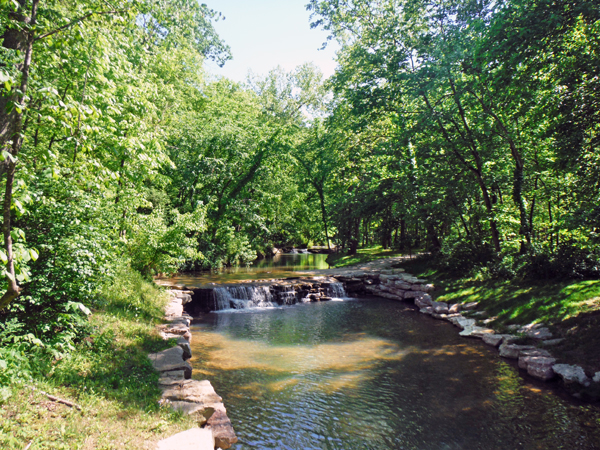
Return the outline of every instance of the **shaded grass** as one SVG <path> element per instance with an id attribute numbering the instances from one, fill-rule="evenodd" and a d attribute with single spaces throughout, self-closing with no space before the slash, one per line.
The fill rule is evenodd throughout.
<path id="1" fill-rule="evenodd" d="M 14 380 L 3 392 L 10 394 L 0 405 L 0 449 L 23 449 L 31 442 L 30 450 L 49 449 L 74 449 L 153 448 L 158 440 L 194 426 L 194 419 L 159 406 L 158 374 L 154 371 L 147 356 L 149 352 L 158 351 L 173 345 L 161 339 L 154 326 L 161 321 L 167 298 L 165 293 L 135 273 L 125 271 L 119 274 L 115 283 L 103 289 L 104 305 L 89 318 L 89 333 L 68 355 L 58 359 L 47 356 L 36 362 L 34 378 L 26 381 Z M 50 401 L 40 390 L 79 404 L 83 411 Z"/>
<path id="2" fill-rule="evenodd" d="M 398 266 L 419 277 L 425 278 L 436 285 L 436 289 L 432 294 L 435 300 L 451 303 L 462 303 L 476 301 L 480 303 L 480 310 L 485 310 L 493 320 L 489 325 L 503 332 L 509 324 L 545 323 L 549 325 L 555 336 L 567 338 L 565 342 L 553 348 L 552 353 L 566 363 L 583 365 L 591 374 L 600 370 L 600 280 L 542 280 L 538 281 L 512 280 L 496 280 L 454 277 L 437 269 L 431 259 L 419 258 L 414 260 L 400 262 Z"/>
<path id="3" fill-rule="evenodd" d="M 358 249 L 356 255 L 351 255 L 343 253 L 332 253 L 327 257 L 326 261 L 330 266 L 332 268 L 339 268 L 358 264 L 362 264 L 379 259 L 384 258 L 404 255 L 406 252 L 390 249 L 384 249 L 380 246 L 375 246 L 371 247 Z"/>

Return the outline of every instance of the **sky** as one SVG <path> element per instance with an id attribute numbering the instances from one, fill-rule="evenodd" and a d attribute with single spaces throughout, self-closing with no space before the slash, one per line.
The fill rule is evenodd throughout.
<path id="1" fill-rule="evenodd" d="M 219 35 L 231 48 L 233 60 L 228 61 L 222 69 L 211 61 L 206 63 L 206 69 L 210 74 L 224 76 L 238 82 L 245 81 L 250 70 L 257 75 L 263 75 L 279 65 L 287 71 L 291 71 L 296 67 L 306 62 L 312 62 L 319 67 L 326 77 L 334 73 L 335 66 L 334 57 L 338 45 L 332 40 L 325 50 L 320 50 L 328 35 L 320 29 L 310 29 L 310 12 L 304 7 L 309 0 L 201 0 L 212 9 L 221 12 L 226 18 L 215 23 L 215 27 Z"/>

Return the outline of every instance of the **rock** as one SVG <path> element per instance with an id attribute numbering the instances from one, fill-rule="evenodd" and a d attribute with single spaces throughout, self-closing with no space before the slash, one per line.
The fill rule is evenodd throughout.
<path id="1" fill-rule="evenodd" d="M 411 289 L 411 285 L 401 280 L 395 282 L 395 286 L 399 289 L 405 290 L 409 290 Z"/>
<path id="2" fill-rule="evenodd" d="M 464 337 L 469 337 L 484 338 L 482 337 L 488 334 L 493 334 L 494 332 L 493 330 L 473 325 L 472 326 L 468 326 L 463 329 L 459 334 Z"/>
<path id="3" fill-rule="evenodd" d="M 553 346 L 557 345 L 561 343 L 566 340 L 563 338 L 556 338 L 558 339 L 554 339 L 546 340 L 542 341 L 539 345 L 547 347 L 548 346 Z"/>
<path id="4" fill-rule="evenodd" d="M 173 385 L 178 384 L 185 379 L 185 375 L 183 370 L 177 370 L 175 371 L 167 372 L 163 372 L 161 377 L 159 379 L 159 386 L 169 386 Z"/>
<path id="5" fill-rule="evenodd" d="M 447 303 L 443 302 L 433 302 L 432 300 L 431 305 L 435 313 L 440 314 L 447 314 L 449 311 Z"/>
<path id="6" fill-rule="evenodd" d="M 411 298 L 425 298 L 429 297 L 430 300 L 432 298 L 427 294 L 424 293 L 420 291 L 414 291 L 410 290 L 412 291 L 406 291 L 404 294 L 404 298 L 408 299 Z"/>
<path id="7" fill-rule="evenodd" d="M 185 339 L 186 338 L 182 336 L 177 339 L 177 345 L 183 350 L 183 354 L 182 356 L 184 360 L 189 360 L 192 356 L 191 347 L 189 342 Z"/>
<path id="8" fill-rule="evenodd" d="M 593 381 L 597 383 L 600 383 L 600 371 L 598 372 L 596 372 L 593 378 Z"/>
<path id="9" fill-rule="evenodd" d="M 428 314 L 433 314 L 433 308 L 429 306 L 430 307 L 421 308 L 420 311 L 421 313 Z"/>
<path id="10" fill-rule="evenodd" d="M 464 329 L 467 327 L 471 327 L 475 326 L 476 322 L 476 320 L 474 319 L 466 318 L 462 316 L 461 317 L 457 317 L 455 320 L 451 320 L 455 325 L 462 329 Z"/>
<path id="11" fill-rule="evenodd" d="M 458 313 L 460 313 L 461 309 L 461 305 L 458 303 L 454 304 L 449 307 L 449 313 L 453 314 Z"/>
<path id="12" fill-rule="evenodd" d="M 566 384 L 578 383 L 586 387 L 590 386 L 590 380 L 587 376 L 584 371 L 580 366 L 564 364 L 555 364 L 553 367 L 554 372 L 561 377 Z"/>
<path id="13" fill-rule="evenodd" d="M 555 358 L 542 356 L 529 356 L 522 358 L 525 360 L 524 363 L 526 367 L 527 373 L 531 376 L 545 381 L 550 379 L 554 377 L 555 373 L 553 369 L 553 365 L 555 364 L 556 360 Z M 521 364 L 521 357 L 519 360 L 519 364 Z"/>
<path id="14" fill-rule="evenodd" d="M 157 450 L 214 450 L 216 443 L 211 429 L 205 428 L 192 428 L 192 429 L 182 432 L 163 440 L 159 441 L 157 445 Z"/>
<path id="15" fill-rule="evenodd" d="M 155 370 L 159 372 L 184 371 L 184 375 L 186 379 L 191 378 L 192 368 L 190 364 L 183 359 L 183 349 L 178 346 L 159 352 L 148 355 Z"/>
<path id="16" fill-rule="evenodd" d="M 508 344 L 513 342 L 518 337 L 508 334 L 488 334 L 483 336 L 483 340 L 486 344 L 498 347 L 502 343 L 506 343 Z"/>
<path id="17" fill-rule="evenodd" d="M 178 385 L 171 386 L 163 391 L 162 398 L 172 402 L 175 401 L 184 401 L 209 405 L 222 402 L 221 397 L 217 395 L 212 386 L 208 380 L 201 381 L 195 380 L 190 380 Z"/>
<path id="18" fill-rule="evenodd" d="M 427 301 L 421 298 L 416 298 L 415 301 L 415 305 L 420 308 L 422 309 L 423 308 L 431 307 L 431 301 Z M 431 308 L 432 310 L 433 312 L 433 308 Z"/>
<path id="19" fill-rule="evenodd" d="M 227 416 L 225 406 L 221 403 L 214 405 L 215 410 L 214 413 L 207 422 L 207 426 L 212 430 L 215 441 L 215 446 L 225 450 L 229 448 L 238 441 L 233 428 L 231 422 Z"/>
<path id="20" fill-rule="evenodd" d="M 477 309 L 478 305 L 479 307 L 479 302 L 470 302 L 462 305 L 462 310 L 467 311 L 471 311 Z"/>
<path id="21" fill-rule="evenodd" d="M 431 292 L 435 290 L 435 286 L 432 284 L 425 284 L 421 286 L 421 289 L 422 291 L 427 293 Z"/>
<path id="22" fill-rule="evenodd" d="M 181 401 L 166 402 L 174 411 L 182 412 L 185 415 L 191 415 L 197 412 L 203 411 L 205 409 L 203 404 L 191 402 Z M 203 425 L 204 423 L 207 421 L 203 421 Z"/>
<path id="23" fill-rule="evenodd" d="M 483 341 L 487 344 L 492 346 L 497 347 L 501 344 L 503 338 L 502 335 L 494 334 L 487 334 L 483 336 Z"/>
<path id="24" fill-rule="evenodd" d="M 522 334 L 528 337 L 535 339 L 543 340 L 552 339 L 552 334 L 548 328 L 543 326 L 543 324 L 538 323 L 536 324 L 529 324 L 522 327 L 517 331 Z"/>
<path id="25" fill-rule="evenodd" d="M 179 325 L 180 324 L 186 327 L 189 327 L 191 322 L 189 318 L 188 317 L 178 316 L 180 317 L 175 317 L 169 320 L 171 326 Z"/>
<path id="26" fill-rule="evenodd" d="M 438 314 L 434 312 L 431 314 L 433 318 L 440 320 L 446 319 L 447 317 L 447 315 L 445 314 Z"/>
<path id="27" fill-rule="evenodd" d="M 529 360 L 528 358 L 535 357 L 552 357 L 548 351 L 541 349 L 533 349 L 531 350 L 524 350 L 519 353 L 518 367 L 522 369 L 527 369 L 527 364 Z"/>
<path id="28" fill-rule="evenodd" d="M 531 350 L 536 348 L 530 345 L 521 345 L 506 343 L 500 344 L 499 350 L 500 356 L 507 358 L 516 359 L 518 358 L 521 351 L 526 350 Z"/>

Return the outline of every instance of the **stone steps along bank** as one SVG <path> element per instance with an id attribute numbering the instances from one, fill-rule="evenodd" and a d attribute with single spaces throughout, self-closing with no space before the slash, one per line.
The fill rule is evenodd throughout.
<path id="1" fill-rule="evenodd" d="M 188 360 L 192 357 L 190 344 L 192 336 L 189 327 L 193 318 L 184 312 L 184 305 L 192 301 L 191 291 L 170 290 L 171 299 L 165 311 L 165 324 L 160 326 L 160 333 L 164 339 L 176 339 L 177 346 L 148 356 L 154 367 L 160 374 L 159 386 L 163 392 L 160 403 L 189 415 L 196 414 L 200 428 L 194 428 L 175 435 L 158 443 L 157 450 L 212 450 L 216 448 L 227 449 L 238 441 L 222 400 L 208 380 L 192 380 L 192 367 Z"/>
<path id="2" fill-rule="evenodd" d="M 368 270 L 338 272 L 334 276 L 278 280 L 269 284 L 236 285 L 193 290 L 193 301 L 185 308 L 193 315 L 209 311 L 294 304 L 300 302 L 329 300 L 334 297 L 341 297 L 361 295 L 372 295 L 390 299 L 414 302 L 421 312 L 440 320 L 446 320 L 459 328 L 461 336 L 481 339 L 487 344 L 498 349 L 501 357 L 518 360 L 518 367 L 537 379 L 547 381 L 557 378 L 561 379 L 568 391 L 577 397 L 598 398 L 600 393 L 600 371 L 588 377 L 582 367 L 558 363 L 548 349 L 562 340 L 554 339 L 549 329 L 541 324 L 532 324 L 524 326 L 514 325 L 508 326 L 512 334 L 501 334 L 485 325 L 492 319 L 482 320 L 485 313 L 476 311 L 478 303 L 454 304 L 433 301 L 430 292 L 434 291 L 434 286 L 405 272 L 401 269 L 377 270 L 363 268 Z M 537 345 L 518 345 L 518 340 L 524 337 L 534 341 Z"/>

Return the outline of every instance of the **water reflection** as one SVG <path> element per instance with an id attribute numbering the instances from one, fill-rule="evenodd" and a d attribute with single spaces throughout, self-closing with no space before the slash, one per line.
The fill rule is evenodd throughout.
<path id="1" fill-rule="evenodd" d="M 382 300 L 359 301 L 315 304 L 242 314 L 208 314 L 195 327 L 193 349 L 196 376 L 210 379 L 224 399 L 240 440 L 234 449 L 379 449 L 507 449 L 600 448 L 600 410 L 595 406 L 574 404 L 556 395 L 547 385 L 526 382 L 511 365 L 498 358 L 496 353 L 479 341 L 460 338 L 452 327 L 409 310 L 401 303 Z"/>
<path id="2" fill-rule="evenodd" d="M 245 280 L 278 279 L 293 276 L 310 275 L 317 270 L 324 270 L 329 268 L 326 259 L 328 255 L 322 254 L 299 253 L 297 254 L 278 254 L 271 258 L 260 259 L 247 266 L 236 266 L 224 268 L 219 271 L 181 274 L 173 277 L 157 279 L 163 283 L 185 285 L 189 287 L 201 287 L 211 283 L 233 283 Z"/>

